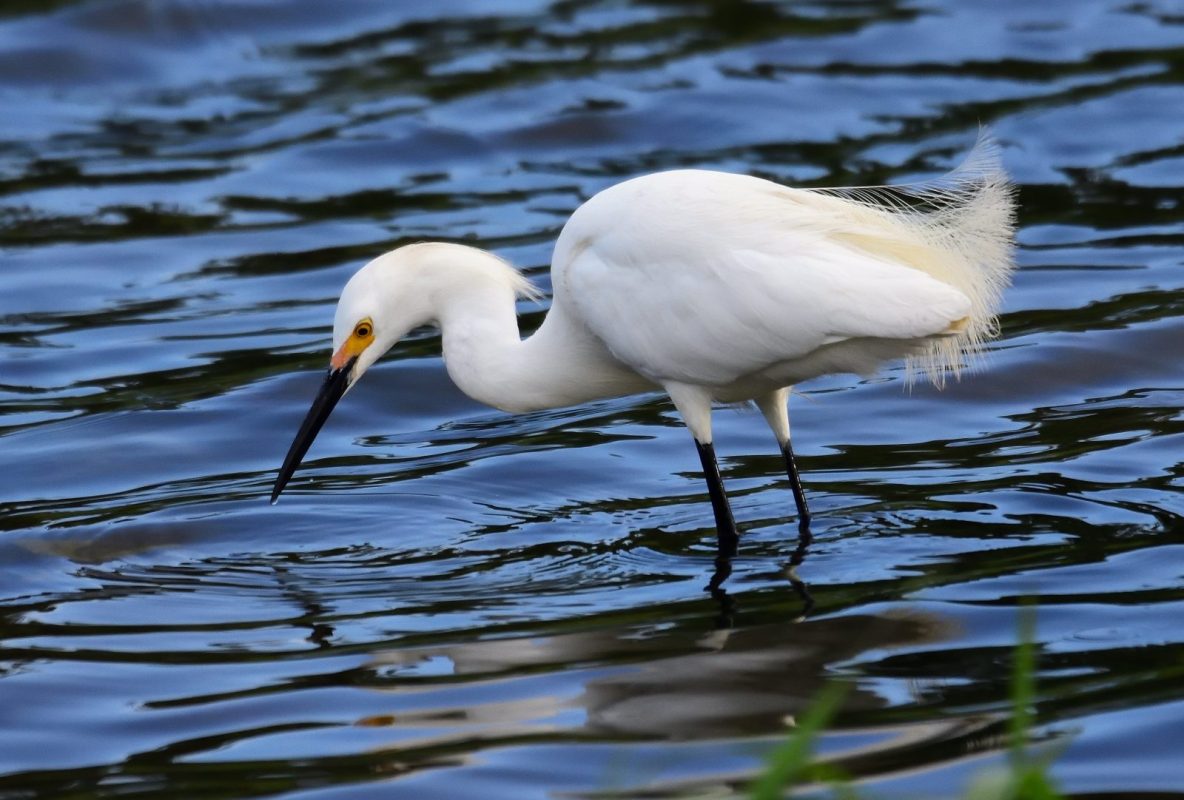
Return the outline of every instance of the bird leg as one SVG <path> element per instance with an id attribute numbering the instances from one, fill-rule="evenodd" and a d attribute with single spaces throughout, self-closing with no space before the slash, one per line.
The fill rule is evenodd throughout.
<path id="1" fill-rule="evenodd" d="M 696 440 L 696 445 L 702 465 L 705 479 L 707 483 L 716 525 L 720 558 L 726 558 L 736 554 L 739 536 L 718 467 L 713 444 L 709 442 L 705 444 Z"/>
<path id="2" fill-rule="evenodd" d="M 799 517 L 799 529 L 804 528 L 809 525 L 811 517 L 795 460 L 790 439 L 788 408 L 789 388 L 786 387 L 755 398 L 755 402 L 765 417 L 779 444 L 785 460 L 786 471 L 793 494 Z"/>
<path id="3" fill-rule="evenodd" d="M 797 468 L 790 440 L 786 439 L 782 447 L 782 451 L 785 461 L 786 471 L 799 515 L 799 526 L 803 529 L 807 528 L 812 518 L 808 506 Z"/>

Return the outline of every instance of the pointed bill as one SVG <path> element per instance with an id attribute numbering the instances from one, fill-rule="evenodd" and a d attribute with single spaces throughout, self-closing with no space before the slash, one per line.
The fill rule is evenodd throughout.
<path id="1" fill-rule="evenodd" d="M 293 441 L 281 467 L 271 494 L 271 504 L 275 503 L 330 414 L 350 385 L 350 377 L 356 356 L 342 366 L 330 369 L 315 398 L 310 409 Z"/>

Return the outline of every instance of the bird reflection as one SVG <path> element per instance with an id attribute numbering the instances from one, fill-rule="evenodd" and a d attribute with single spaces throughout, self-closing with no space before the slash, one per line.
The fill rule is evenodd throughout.
<path id="1" fill-rule="evenodd" d="M 373 652 L 363 672 L 350 674 L 350 686 L 364 685 L 393 695 L 392 704 L 375 704 L 375 713 L 393 710 L 388 719 L 373 715 L 358 724 L 382 724 L 398 729 L 397 746 L 407 748 L 412 741 L 438 746 L 442 740 L 481 736 L 517 737 L 543 731 L 553 735 L 557 725 L 599 736 L 665 738 L 687 740 L 780 733 L 811 705 L 830 677 L 833 667 L 879 650 L 911 647 L 948 638 L 952 627 L 947 619 L 922 611 L 843 614 L 801 621 L 784 619 L 705 632 L 696 620 L 666 621 L 659 606 L 650 624 L 629 623 L 550 635 L 534 631 L 512 638 L 474 638 Z M 968 723 L 962 718 L 926 725 L 911 724 L 868 745 L 871 750 L 890 750 L 906 739 L 941 735 Z M 855 714 L 890 704 L 873 684 L 853 684 L 843 707 Z M 519 695 L 519 679 L 551 674 L 537 694 Z M 564 717 L 564 711 L 579 708 L 579 715 Z"/>
<path id="2" fill-rule="evenodd" d="M 723 586 L 732 573 L 732 561 L 737 551 L 738 540 L 721 535 L 718 541 L 714 569 L 708 583 L 704 588 L 719 605 L 719 613 L 716 620 L 716 629 L 729 628 L 734 624 L 735 601 Z M 797 569 L 803 562 L 813 538 L 809 525 L 809 520 L 802 520 L 798 525 L 798 544 L 782 571 L 803 605 L 795 621 L 804 620 L 814 608 L 815 602 L 806 583 L 798 576 Z"/>
<path id="3" fill-rule="evenodd" d="M 316 592 L 301 585 L 298 576 L 294 576 L 286 566 L 273 566 L 273 571 L 282 589 L 282 595 L 304 611 L 298 623 L 309 628 L 310 634 L 304 639 L 321 649 L 330 649 L 335 631 L 333 625 L 320 621 L 328 614 L 327 609 Z"/>

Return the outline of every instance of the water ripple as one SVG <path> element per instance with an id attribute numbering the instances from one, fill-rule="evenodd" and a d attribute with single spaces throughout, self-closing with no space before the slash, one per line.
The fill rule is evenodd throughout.
<path id="1" fill-rule="evenodd" d="M 848 701 L 819 746 L 828 759 L 882 796 L 956 796 L 979 769 L 1003 762 L 1015 607 L 1039 594 L 1037 736 L 1060 752 L 1054 773 L 1071 793 L 1180 795 L 1180 548 L 1184 540 L 1181 189 L 1184 28 L 1177 3 L 869 2 L 447 1 L 426 5 L 290 0 L 265 6 L 243 0 L 6 3 L 0 17 L 0 145 L 0 565 L 0 706 L 8 735 L 0 760 L 0 796 L 356 797 L 391 791 L 452 798 L 736 796 L 828 679 L 849 683 Z M 670 167 L 717 167 L 802 185 L 871 184 L 929 176 L 956 163 L 982 124 L 990 124 L 1021 187 L 1020 269 L 984 369 L 945 388 L 905 391 L 899 368 L 869 382 L 838 375 L 796 389 L 795 447 L 817 518 L 809 548 L 800 545 L 780 457 L 757 415 L 720 411 L 716 423 L 721 463 L 745 537 L 721 589 L 707 500 L 688 436 L 660 397 L 631 398 L 513 418 L 477 407 L 447 381 L 434 331 L 415 331 L 342 404 L 279 506 L 265 503 L 274 470 L 323 373 L 334 299 L 355 266 L 386 249 L 423 238 L 478 243 L 519 264 L 546 293 L 551 245 L 564 219 L 585 198 L 628 175 Z M 547 303 L 521 305 L 525 331 L 539 325 Z"/>

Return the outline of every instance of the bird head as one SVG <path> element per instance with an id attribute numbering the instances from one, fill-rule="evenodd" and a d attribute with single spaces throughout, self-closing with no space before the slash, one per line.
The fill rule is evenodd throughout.
<path id="1" fill-rule="evenodd" d="M 332 348 L 328 372 L 284 460 L 271 494 L 271 503 L 276 501 L 318 433 L 339 401 L 370 367 L 410 330 L 429 321 L 431 316 L 425 292 L 416 283 L 417 270 L 409 252 L 414 247 L 405 247 L 390 252 L 368 263 L 352 276 L 343 290 L 335 313 Z"/>
<path id="2" fill-rule="evenodd" d="M 510 265 L 490 253 L 461 244 L 426 242 L 404 246 L 380 256 L 362 267 L 348 282 L 340 297 L 335 316 L 329 371 L 284 460 L 270 498 L 275 502 L 339 400 L 383 354 L 414 328 L 437 321 L 450 304 L 473 308 L 489 301 L 512 303 L 515 296 L 538 297 L 536 289 Z"/>
<path id="3" fill-rule="evenodd" d="M 368 369 L 412 328 L 420 324 L 425 310 L 420 307 L 424 299 L 421 291 L 413 285 L 411 270 L 404 264 L 405 254 L 399 249 L 388 253 L 366 264 L 351 277 L 341 293 L 334 317 L 332 347 L 329 369 L 331 375 L 339 371 L 345 371 L 345 390 L 353 386 Z"/>

